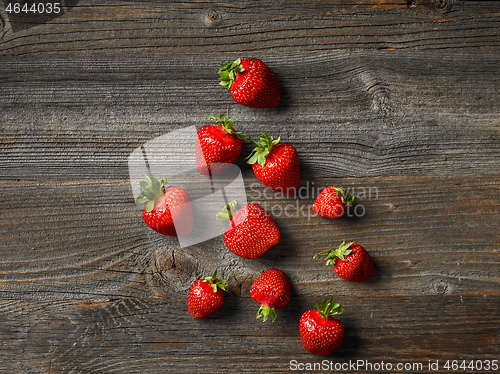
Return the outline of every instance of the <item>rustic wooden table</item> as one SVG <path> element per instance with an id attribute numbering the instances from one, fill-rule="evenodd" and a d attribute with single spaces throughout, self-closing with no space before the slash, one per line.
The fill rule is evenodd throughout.
<path id="1" fill-rule="evenodd" d="M 271 1 L 130 1 L 62 0 L 58 15 L 25 13 L 9 11 L 9 1 L 5 0 L 0 9 L 0 371 L 7 373 L 265 373 L 326 371 L 365 372 L 494 372 L 499 358 L 500 95 L 500 2 L 451 0 Z M 223 113 L 234 118 L 239 129 L 255 138 L 264 130 L 296 146 L 302 165 L 304 193 L 300 198 L 280 199 L 261 186 L 243 159 L 237 162 L 243 173 L 249 200 L 265 205 L 282 231 L 282 242 L 257 260 L 244 260 L 229 253 L 221 236 L 181 249 L 176 238 L 163 237 L 147 228 L 132 197 L 127 159 L 134 150 L 149 141 L 177 129 L 210 123 L 208 116 Z M 237 105 L 218 83 L 217 67 L 238 57 L 260 57 L 273 69 L 284 87 L 284 100 L 278 108 L 257 110 Z M 345 341 L 340 349 L 329 357 L 318 357 L 302 349 L 297 324 L 302 313 L 333 293 L 344 306 Z M 343 238 L 365 245 L 376 262 L 376 277 L 361 285 L 339 279 L 322 261 L 311 258 L 318 251 L 339 244 Z M 255 320 L 257 305 L 249 296 L 250 283 L 270 266 L 284 270 L 293 284 L 292 300 L 274 323 Z M 195 320 L 187 314 L 186 295 L 192 280 L 209 275 L 216 266 L 230 284 L 224 309 L 205 320 Z M 309 215 L 315 191 L 330 184 L 342 184 L 359 195 L 357 215 L 334 221 Z"/>

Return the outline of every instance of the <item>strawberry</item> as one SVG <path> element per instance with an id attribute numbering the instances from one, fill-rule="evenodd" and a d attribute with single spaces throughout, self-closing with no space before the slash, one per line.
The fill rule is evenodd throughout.
<path id="1" fill-rule="evenodd" d="M 137 199 L 137 203 L 147 203 L 143 210 L 143 217 L 146 224 L 154 230 L 164 235 L 173 236 L 185 236 L 190 234 L 193 228 L 193 213 L 189 196 L 182 188 L 171 186 L 165 187 L 166 179 L 164 178 L 160 183 L 153 175 L 148 175 L 146 181 L 140 181 L 140 188 L 141 196 Z"/>
<path id="2" fill-rule="evenodd" d="M 326 265 L 333 265 L 334 272 L 341 278 L 353 282 L 363 282 L 368 280 L 374 275 L 375 269 L 373 260 L 369 253 L 361 246 L 353 242 L 346 244 L 345 241 L 336 249 L 328 249 L 321 252 L 314 256 L 315 258 L 323 254 L 327 257 Z"/>
<path id="3" fill-rule="evenodd" d="M 297 153 L 295 149 L 292 145 L 284 143 L 280 143 L 280 137 L 275 140 L 265 133 L 261 133 L 259 142 L 252 141 L 257 146 L 249 156 L 248 164 L 252 164 L 252 168 L 257 178 L 266 186 L 277 192 L 284 194 L 293 194 L 299 186 L 301 177 L 300 165 Z"/>
<path id="4" fill-rule="evenodd" d="M 239 104 L 254 108 L 270 108 L 279 106 L 282 96 L 282 87 L 275 75 L 267 65 L 259 59 L 253 58 L 238 59 L 232 63 L 223 64 L 219 71 L 221 81 L 219 84 L 227 87 L 234 100 Z"/>
<path id="5" fill-rule="evenodd" d="M 198 130 L 195 146 L 196 156 L 196 164 L 200 173 L 204 175 L 215 175 L 220 173 L 229 167 L 229 164 L 233 164 L 242 152 L 244 143 L 244 134 L 235 130 L 233 124 L 233 118 L 226 119 L 222 113 L 218 119 L 212 116 L 209 117 L 214 121 L 215 125 L 205 125 Z"/>
<path id="6" fill-rule="evenodd" d="M 233 214 L 236 206 L 236 202 L 232 201 L 221 210 L 217 217 L 222 220 L 230 220 L 230 224 L 224 236 L 224 241 L 227 247 L 235 254 L 247 259 L 253 259 L 258 257 L 267 252 L 273 246 L 278 244 L 280 240 L 280 231 L 277 225 L 265 210 L 259 205 L 254 203 L 250 203 L 244 206 Z"/>
<path id="7" fill-rule="evenodd" d="M 317 214 L 324 217 L 335 219 L 343 216 L 347 211 L 347 206 L 353 203 L 355 197 L 340 186 L 329 186 L 324 189 L 321 192 L 317 197 L 312 207 L 313 211 Z"/>
<path id="8" fill-rule="evenodd" d="M 265 322 L 270 314 L 272 318 L 273 323 L 277 316 L 275 311 L 284 308 L 289 303 L 291 295 L 291 286 L 289 280 L 284 272 L 275 268 L 271 268 L 260 275 L 253 283 L 250 289 L 250 297 L 261 304 L 257 314 L 257 319 L 263 316 L 263 321 Z"/>
<path id="9" fill-rule="evenodd" d="M 321 306 L 317 303 L 317 309 L 304 312 L 300 319 L 299 326 L 300 335 L 303 346 L 308 351 L 315 354 L 329 355 L 339 348 L 342 343 L 344 335 L 344 327 L 341 321 L 331 316 L 340 314 L 344 311 L 339 303 L 333 303 L 334 296 L 329 299 L 324 299 Z"/>
<path id="10" fill-rule="evenodd" d="M 224 300 L 224 291 L 226 291 L 226 281 L 217 279 L 217 268 L 211 276 L 203 279 L 199 279 L 194 282 L 189 290 L 187 302 L 189 314 L 195 318 L 201 319 L 205 318 L 219 310 L 223 306 Z"/>

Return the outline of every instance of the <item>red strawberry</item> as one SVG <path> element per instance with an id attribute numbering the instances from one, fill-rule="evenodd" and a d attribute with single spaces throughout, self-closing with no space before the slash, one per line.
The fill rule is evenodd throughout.
<path id="1" fill-rule="evenodd" d="M 253 259 L 258 257 L 267 252 L 273 246 L 278 244 L 280 240 L 280 231 L 277 225 L 265 210 L 257 204 L 251 203 L 246 205 L 233 214 L 231 212 L 235 210 L 236 202 L 232 201 L 227 205 L 222 210 L 217 216 L 219 219 L 230 220 L 230 224 L 224 236 L 224 241 L 227 247 L 235 254 L 247 259 Z"/>
<path id="2" fill-rule="evenodd" d="M 257 313 L 257 319 L 263 316 L 263 321 L 265 322 L 270 314 L 271 315 L 273 323 L 277 316 L 275 311 L 284 308 L 289 303 L 291 295 L 291 285 L 286 275 L 283 271 L 271 268 L 260 275 L 253 283 L 250 289 L 250 295 L 252 299 L 260 303 L 261 305 Z"/>
<path id="3" fill-rule="evenodd" d="M 195 318 L 201 319 L 205 318 L 219 310 L 223 306 L 224 300 L 224 292 L 226 289 L 226 281 L 217 279 L 217 268 L 210 277 L 196 280 L 192 285 L 189 291 L 187 302 L 189 314 Z"/>
<path id="4" fill-rule="evenodd" d="M 333 296 L 329 299 L 324 299 L 321 306 L 317 302 L 317 309 L 304 312 L 300 319 L 299 326 L 300 335 L 303 346 L 308 351 L 315 354 L 329 355 L 339 348 L 342 343 L 344 335 L 344 327 L 341 321 L 331 316 L 343 313 L 341 305 L 337 303 L 333 303 Z"/>
<path id="5" fill-rule="evenodd" d="M 204 175 L 215 175 L 221 173 L 237 160 L 243 149 L 244 141 L 244 134 L 235 130 L 233 124 L 233 118 L 226 119 L 221 113 L 219 120 L 211 115 L 210 118 L 214 120 L 215 125 L 205 125 L 199 129 L 195 145 L 196 157 L 196 164 L 200 173 Z"/>
<path id="6" fill-rule="evenodd" d="M 318 257 L 319 255 L 324 254 L 327 258 L 326 265 L 332 265 L 335 272 L 339 277 L 352 282 L 363 282 L 368 280 L 374 275 L 375 269 L 373 260 L 369 253 L 361 246 L 353 242 L 346 244 L 344 240 L 343 243 L 336 250 L 328 249 L 317 254 L 314 258 Z"/>
<path id="7" fill-rule="evenodd" d="M 219 85 L 227 86 L 231 95 L 236 102 L 243 105 L 254 108 L 270 108 L 279 106 L 282 96 L 282 87 L 275 75 L 267 65 L 259 59 L 253 58 L 238 59 L 232 63 L 222 64 L 222 67 L 219 71 L 221 81 Z"/>
<path id="8" fill-rule="evenodd" d="M 351 204 L 356 197 L 349 193 L 343 188 L 339 186 L 329 186 L 324 189 L 321 192 L 317 197 L 312 208 L 315 213 L 321 216 L 334 219 L 341 217 L 347 212 L 347 206 Z"/>
<path id="9" fill-rule="evenodd" d="M 277 192 L 284 194 L 293 194 L 299 186 L 301 177 L 300 165 L 297 153 L 295 149 L 292 145 L 284 143 L 279 143 L 280 137 L 275 140 L 265 133 L 261 133 L 259 143 L 255 142 L 256 147 L 249 156 L 248 164 L 252 164 L 252 168 L 257 178 L 266 186 Z"/>
<path id="10" fill-rule="evenodd" d="M 164 235 L 173 236 L 185 236 L 190 234 L 193 228 L 193 213 L 189 196 L 182 188 L 171 186 L 165 187 L 166 179 L 164 178 L 160 183 L 153 175 L 148 175 L 146 181 L 140 181 L 140 188 L 141 196 L 137 199 L 137 203 L 147 203 L 143 210 L 143 217 L 146 224 L 154 230 Z"/>

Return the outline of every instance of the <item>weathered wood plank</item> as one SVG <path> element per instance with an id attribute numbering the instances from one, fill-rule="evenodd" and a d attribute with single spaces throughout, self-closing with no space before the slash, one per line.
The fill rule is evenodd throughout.
<path id="1" fill-rule="evenodd" d="M 279 311 L 278 318 L 274 323 L 257 321 L 255 315 L 258 305 L 249 298 L 228 297 L 222 310 L 205 320 L 193 320 L 186 311 L 185 298 L 149 299 L 89 300 L 85 302 L 53 300 L 39 301 L 0 301 L 1 334 L 0 369 L 23 373 L 146 373 L 241 372 L 245 373 L 268 372 L 274 373 L 289 372 L 291 359 L 301 363 L 320 363 L 325 359 L 335 364 L 366 359 L 371 362 L 424 364 L 422 372 L 449 372 L 443 367 L 446 360 L 498 359 L 498 339 L 500 321 L 497 313 L 500 299 L 496 297 L 470 296 L 355 297 L 346 295 L 336 299 L 343 304 L 345 311 L 340 317 L 346 328 L 346 339 L 339 351 L 328 357 L 319 357 L 306 353 L 301 344 L 298 329 L 299 318 L 305 310 L 313 308 L 317 297 L 305 297 L 294 294 L 288 307 Z M 440 360 L 440 371 L 428 370 L 428 360 Z M 356 372 L 370 372 L 360 367 Z M 337 292 L 329 288 L 326 293 Z"/>
<path id="2" fill-rule="evenodd" d="M 116 121 L 121 111 L 136 111 L 129 120 L 160 116 L 166 121 L 168 117 L 181 118 L 203 114 L 204 119 L 207 109 L 221 108 L 262 120 L 270 115 L 283 119 L 299 114 L 319 118 L 330 115 L 336 118 L 384 118 L 392 115 L 401 118 L 439 118 L 443 116 L 460 114 L 469 117 L 498 114 L 498 85 L 499 81 L 498 52 L 493 49 L 475 49 L 458 52 L 452 51 L 344 51 L 290 52 L 277 55 L 257 53 L 251 55 L 265 60 L 278 75 L 285 89 L 285 96 L 279 109 L 258 110 L 237 106 L 224 89 L 218 85 L 218 65 L 246 55 L 240 54 L 206 54 L 203 59 L 189 55 L 147 56 L 129 56 L 126 60 L 119 56 L 100 56 L 82 57 L 68 56 L 28 57 L 21 60 L 8 56 L 1 57 L 0 71 L 4 92 L 2 107 L 11 111 L 29 106 L 37 114 L 30 119 L 38 123 L 36 116 L 56 115 L 53 109 L 78 111 L 95 120 L 99 118 Z"/>
<path id="3" fill-rule="evenodd" d="M 460 177 L 402 177 L 311 180 L 300 192 L 300 197 L 283 199 L 265 188 L 255 178 L 246 180 L 248 200 L 259 203 L 274 217 L 282 232 L 281 243 L 259 259 L 248 261 L 231 254 L 220 237 L 186 248 L 179 248 L 177 239 L 162 236 L 145 227 L 140 209 L 134 203 L 128 181 L 45 182 L 41 183 L 8 182 L 0 184 L 0 194 L 4 197 L 0 204 L 0 256 L 1 298 L 70 299 L 105 297 L 152 297 L 173 292 L 185 294 L 193 280 L 218 268 L 221 274 L 228 278 L 232 292 L 239 295 L 247 293 L 250 285 L 259 273 L 273 265 L 288 271 L 299 294 L 320 295 L 327 289 L 335 288 L 341 295 L 370 295 L 473 294 L 498 295 L 500 291 L 498 280 L 498 238 L 500 195 L 497 176 L 482 176 L 478 178 Z M 362 285 L 352 285 L 337 278 L 330 267 L 311 257 L 317 252 L 340 243 L 342 239 L 358 241 L 372 253 L 378 270 L 374 280 Z M 330 184 L 343 184 L 360 197 L 359 205 L 350 218 L 334 221 L 315 216 L 310 207 L 320 188 Z"/>
<path id="4" fill-rule="evenodd" d="M 10 24 L 8 14 L 3 12 L 3 29 L 0 33 L 0 53 L 14 55 L 41 54 L 152 53 L 209 53 L 214 51 L 235 52 L 281 52 L 291 50 L 316 50 L 354 48 L 385 49 L 434 49 L 480 47 L 499 48 L 498 27 L 500 5 L 496 2 L 482 1 L 438 1 L 426 0 L 417 2 L 368 0 L 358 2 L 346 1 L 331 2 L 325 1 L 314 2 L 299 0 L 283 2 L 268 1 L 251 2 L 243 0 L 226 3 L 207 1 L 200 2 L 114 1 L 110 3 L 90 1 L 80 1 L 70 10 L 44 24 L 29 25 L 30 18 Z"/>
<path id="5" fill-rule="evenodd" d="M 322 121 L 312 125 L 309 129 L 299 127 L 304 121 L 260 125 L 260 121 L 243 121 L 237 127 L 257 140 L 259 131 L 265 131 L 276 136 L 281 134 L 283 140 L 293 144 L 298 151 L 305 180 L 316 177 L 355 177 L 405 175 L 459 175 L 498 174 L 500 170 L 498 159 L 500 152 L 500 127 L 480 121 L 469 121 L 460 124 L 432 121 L 403 123 L 396 128 L 383 128 L 380 122 L 374 126 L 370 123 L 338 123 Z M 89 179 L 119 180 L 129 178 L 127 160 L 134 149 L 154 138 L 147 131 L 148 125 L 128 124 L 106 130 L 54 130 L 34 129 L 26 131 L 13 129 L 1 131 L 0 179 L 6 181 L 24 180 L 31 181 L 56 180 L 75 181 Z M 185 127 L 178 123 L 174 124 L 153 125 L 161 135 Z M 253 147 L 248 143 L 238 164 L 247 174 L 252 172 L 243 160 Z M 200 118 L 200 124 L 209 124 L 206 120 Z M 186 123 L 187 127 L 195 123 Z"/>
<path id="6" fill-rule="evenodd" d="M 500 144 L 499 80 L 496 51 L 478 51 L 463 53 L 386 51 L 354 53 L 337 52 L 289 54 L 282 62 L 272 57 L 270 63 L 278 72 L 287 92 L 283 106 L 275 110 L 258 111 L 235 105 L 229 96 L 217 83 L 217 64 L 210 58 L 201 62 L 188 57 L 112 59 L 53 58 L 42 61 L 29 59 L 23 63 L 5 57 L 0 71 L 4 78 L 4 96 L 2 101 L 0 166 L 3 180 L 127 179 L 126 159 L 134 148 L 155 137 L 186 126 L 206 124 L 208 115 L 223 112 L 236 118 L 239 127 L 254 138 L 263 130 L 278 135 L 297 146 L 306 177 L 358 177 L 406 174 L 445 175 L 497 173 Z M 32 64 L 38 65 L 39 74 L 25 73 Z"/>

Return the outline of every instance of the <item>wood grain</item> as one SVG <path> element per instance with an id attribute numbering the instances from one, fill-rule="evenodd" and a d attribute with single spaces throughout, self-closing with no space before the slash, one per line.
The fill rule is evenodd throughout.
<path id="1" fill-rule="evenodd" d="M 0 314 L 2 321 L 2 343 L 5 348 L 0 351 L 0 367 L 18 372 L 41 373 L 104 373 L 213 372 L 246 373 L 265 372 L 278 373 L 290 371 L 292 360 L 302 363 L 320 363 L 325 359 L 334 364 L 360 360 L 389 363 L 422 364 L 426 373 L 429 360 L 440 362 L 440 372 L 449 372 L 443 368 L 446 359 L 467 360 L 477 359 L 478 355 L 483 359 L 497 359 L 499 327 L 498 298 L 475 296 L 364 297 L 346 296 L 337 298 L 346 311 L 339 317 L 343 322 L 347 333 L 341 349 L 328 357 L 318 357 L 303 350 L 298 332 L 298 322 L 303 311 L 314 307 L 315 299 L 294 295 L 288 307 L 280 310 L 276 321 L 265 323 L 254 320 L 258 304 L 250 299 L 227 298 L 223 309 L 206 320 L 195 320 L 185 311 L 185 298 L 66 301 L 57 300 L 35 301 L 0 301 Z M 470 322 L 479 309 L 484 316 L 490 316 L 487 321 Z M 394 349 L 395 335 L 403 349 Z M 19 358 L 19 351 L 26 352 Z"/>
<path id="2" fill-rule="evenodd" d="M 234 52 L 257 52 L 276 53 L 292 50 L 368 49 L 434 49 L 467 48 L 480 45 L 490 48 L 499 47 L 498 20 L 500 6 L 497 2 L 477 1 L 429 1 L 415 2 L 415 7 L 407 6 L 407 1 L 340 1 L 336 2 L 295 0 L 284 2 L 263 1 L 253 2 L 242 0 L 229 3 L 220 3 L 212 1 L 197 2 L 115 1 L 109 4 L 89 0 L 80 2 L 70 10 L 44 25 L 35 22 L 35 27 L 23 28 L 19 31 L 6 30 L 0 44 L 0 52 L 11 55 L 80 53 L 78 54 L 118 54 L 137 53 L 142 54 Z"/>
<path id="3" fill-rule="evenodd" d="M 320 364 L 323 358 L 306 353 L 297 334 L 300 314 L 333 293 L 344 306 L 345 341 L 340 350 L 326 359 L 334 363 L 356 361 L 422 364 L 422 370 L 391 370 L 395 372 L 435 372 L 428 368 L 429 360 L 439 360 L 441 373 L 446 360 L 497 360 L 499 352 L 500 134 L 499 2 L 450 0 L 273 1 L 191 2 L 65 0 L 60 16 L 11 15 L 0 2 L 0 262 L 0 373 L 96 373 L 291 372 L 290 362 Z M 207 124 L 208 116 L 222 113 L 235 118 L 236 127 L 254 139 L 263 130 L 297 147 L 303 175 L 301 196 L 284 199 L 261 186 L 242 157 L 239 161 L 249 200 L 264 205 L 281 229 L 282 241 L 261 258 L 247 262 L 228 251 L 221 236 L 181 249 L 176 238 L 163 237 L 147 228 L 133 199 L 127 160 L 135 149 L 160 136 L 182 128 Z M 237 105 L 217 82 L 219 64 L 247 56 L 262 58 L 276 74 L 284 87 L 283 103 L 276 109 L 255 110 Z M 369 250 L 376 264 L 376 277 L 361 285 L 343 281 L 314 254 L 345 239 L 357 241 Z M 248 297 L 251 282 L 270 266 L 284 270 L 293 284 L 292 301 L 273 324 L 254 320 L 258 305 Z M 230 284 L 223 310 L 204 321 L 193 320 L 186 312 L 186 294 L 193 280 L 211 273 L 216 266 Z M 321 188 L 333 184 L 343 185 L 359 196 L 351 217 L 333 221 L 314 216 L 309 208 Z M 243 155 L 253 148 L 248 141 Z M 364 367 L 355 372 L 375 372 Z M 194 193 L 204 193 L 193 184 Z"/>
<path id="4" fill-rule="evenodd" d="M 192 281 L 212 272 L 215 266 L 229 282 L 232 293 L 247 297 L 250 285 L 260 272 L 274 265 L 288 272 L 296 288 L 303 295 L 322 295 L 324 289 L 334 287 L 339 294 L 370 296 L 374 292 L 380 295 L 471 294 L 499 295 L 498 270 L 498 236 L 500 196 L 497 177 L 482 176 L 479 184 L 475 178 L 447 177 L 410 177 L 365 178 L 305 181 L 297 198 L 283 198 L 262 186 L 255 178 L 246 180 L 248 200 L 261 204 L 274 218 L 282 232 L 282 239 L 279 245 L 257 260 L 249 261 L 234 255 L 226 248 L 221 236 L 188 248 L 180 248 L 176 238 L 169 238 L 153 232 L 143 223 L 140 208 L 134 204 L 128 181 L 49 182 L 37 183 L 12 182 L 0 184 L 2 197 L 1 216 L 2 238 L 0 268 L 2 283 L 0 298 L 59 298 L 63 299 L 105 297 L 150 297 L 172 292 L 186 295 Z M 311 257 L 322 250 L 339 244 L 343 239 L 357 241 L 371 251 L 377 265 L 377 276 L 373 281 L 354 286 L 337 278 L 322 260 L 315 260 Z M 310 207 L 320 188 L 336 183 L 341 184 L 359 196 L 358 205 L 349 212 L 351 217 L 334 221 L 315 216 Z"/>

